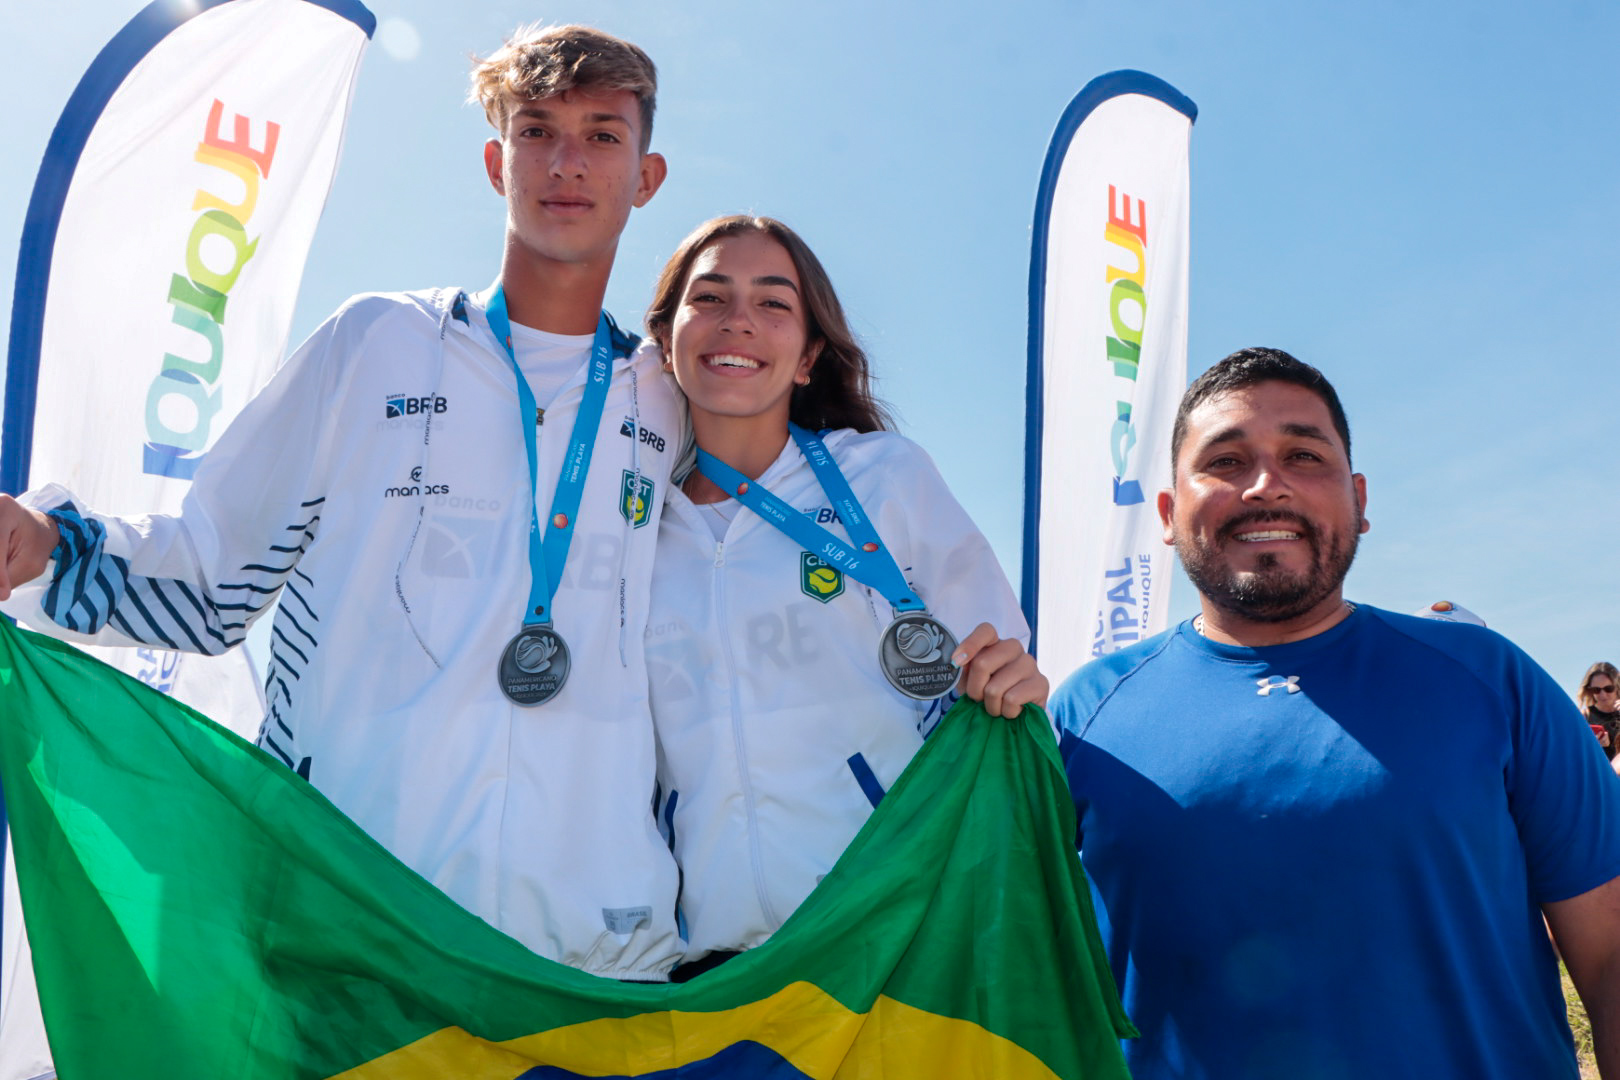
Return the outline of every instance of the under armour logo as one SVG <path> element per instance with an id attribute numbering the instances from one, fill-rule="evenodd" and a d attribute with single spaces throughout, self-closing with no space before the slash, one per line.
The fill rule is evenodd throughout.
<path id="1" fill-rule="evenodd" d="M 1268 676 L 1256 680 L 1258 687 L 1257 694 L 1261 696 L 1268 696 L 1274 690 L 1286 688 L 1287 693 L 1292 694 L 1300 692 L 1298 684 L 1299 676 L 1291 675 L 1286 677 L 1280 676 Z"/>

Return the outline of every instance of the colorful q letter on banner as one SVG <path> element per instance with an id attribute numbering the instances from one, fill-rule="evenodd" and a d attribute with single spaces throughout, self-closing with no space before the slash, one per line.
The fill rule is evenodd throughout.
<path id="1" fill-rule="evenodd" d="M 1188 148 L 1196 105 L 1163 81 L 1138 71 L 1119 71 L 1094 79 L 1069 103 L 1049 147 L 1037 200 L 1031 270 L 1023 602 L 1044 669 L 1058 680 L 1089 660 L 1163 629 L 1167 621 L 1169 550 L 1162 542 L 1155 500 L 1170 478 L 1168 447 L 1175 408 L 1186 385 L 1188 238 Z"/>
<path id="2" fill-rule="evenodd" d="M 8 358 L 0 488 L 12 493 L 54 480 L 97 510 L 124 515 L 177 512 L 194 472 L 224 427 L 280 363 L 305 258 L 336 167 L 352 85 L 374 18 L 355 0 L 161 0 L 145 8 L 110 42 L 83 77 L 52 135 L 29 206 L 18 264 Z M 238 726 L 256 725 L 260 704 L 244 655 L 217 661 L 144 650 L 97 654 L 143 680 Z"/>
<path id="3" fill-rule="evenodd" d="M 125 515 L 177 511 L 193 473 L 224 427 L 280 364 L 306 254 L 336 168 L 352 85 L 375 19 L 357 0 L 158 0 L 143 10 L 102 50 L 75 90 L 47 147 L 25 221 L 12 312 L 0 471 L 0 490 L 13 493 L 53 480 L 96 509 Z M 147 650 L 93 650 L 124 670 L 244 730 L 256 727 L 260 700 L 244 653 L 213 659 Z M 14 1022 L 28 972 L 13 910 L 5 921 L 4 1010 L 0 1017 L 0 1080 L 26 1074 Z"/>

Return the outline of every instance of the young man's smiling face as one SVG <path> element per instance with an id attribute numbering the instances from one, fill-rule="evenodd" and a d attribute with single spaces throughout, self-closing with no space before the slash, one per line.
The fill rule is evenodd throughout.
<path id="1" fill-rule="evenodd" d="M 511 101 L 501 138 L 487 141 L 484 162 L 491 184 L 507 200 L 509 240 L 537 263 L 610 265 L 631 210 L 648 202 L 662 182 L 667 168 L 661 155 L 643 152 L 639 100 L 629 91 L 596 91 L 573 89 L 546 98 Z"/>
<path id="2" fill-rule="evenodd" d="M 1367 532 L 1365 477 L 1351 471 L 1347 452 L 1322 398 L 1309 389 L 1288 382 L 1268 381 L 1213 396 L 1189 412 L 1172 491 L 1160 493 L 1159 507 L 1166 543 L 1173 543 L 1189 577 L 1207 599 L 1224 612 L 1250 622 L 1277 623 L 1313 616 L 1340 603 L 1340 587 L 1354 556 L 1360 534 Z"/>

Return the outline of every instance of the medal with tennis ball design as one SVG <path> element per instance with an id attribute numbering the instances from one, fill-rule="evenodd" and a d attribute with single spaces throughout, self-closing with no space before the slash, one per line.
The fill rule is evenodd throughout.
<path id="1" fill-rule="evenodd" d="M 498 678 L 501 690 L 515 705 L 528 706 L 543 704 L 559 692 L 567 678 L 571 664 L 569 651 L 562 637 L 548 625 L 534 625 L 521 630 L 506 646 L 499 663 Z"/>
<path id="2" fill-rule="evenodd" d="M 956 682 L 958 671 L 951 659 L 959 643 L 939 621 L 923 611 L 901 613 L 884 633 L 879 644 L 879 664 L 886 678 L 899 692 L 917 700 L 932 700 L 949 692 Z"/>

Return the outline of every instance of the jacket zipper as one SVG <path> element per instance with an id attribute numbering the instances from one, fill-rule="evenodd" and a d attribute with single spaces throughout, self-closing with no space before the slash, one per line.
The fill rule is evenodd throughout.
<path id="1" fill-rule="evenodd" d="M 724 540 L 716 543 L 714 566 L 715 618 L 720 635 L 726 666 L 727 683 L 730 688 L 731 722 L 742 793 L 747 814 L 750 855 L 758 902 L 769 926 L 773 931 L 781 925 L 768 896 L 763 869 L 756 807 L 744 737 L 736 666 L 729 633 L 729 621 L 726 616 L 724 569 Z"/>

